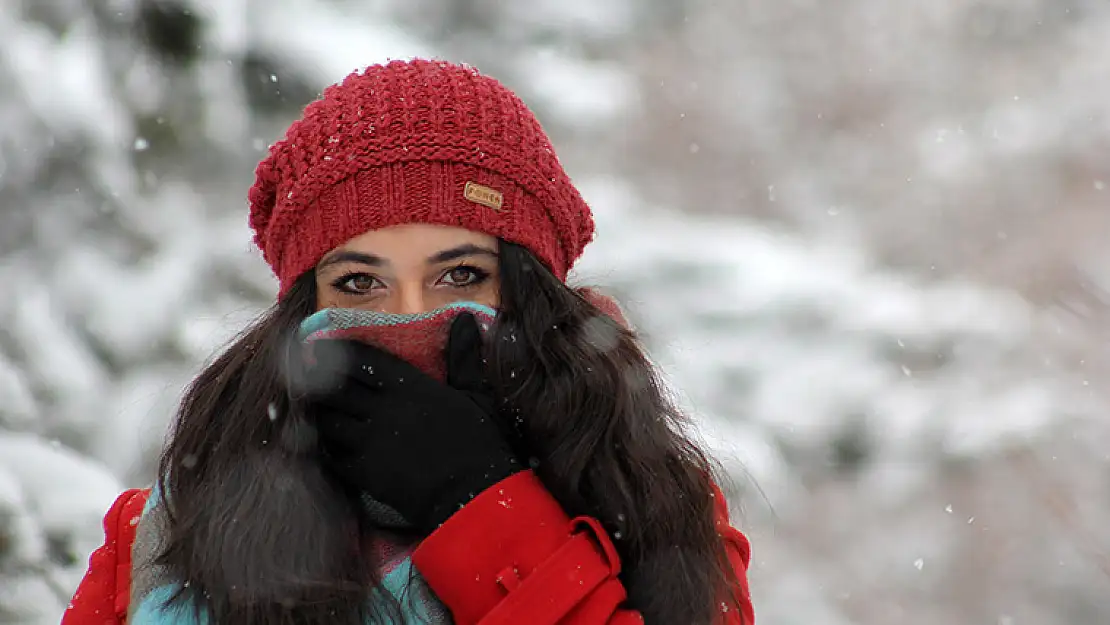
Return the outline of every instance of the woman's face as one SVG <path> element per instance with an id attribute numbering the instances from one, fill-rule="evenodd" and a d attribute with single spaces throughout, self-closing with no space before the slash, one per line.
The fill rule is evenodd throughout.
<path id="1" fill-rule="evenodd" d="M 496 237 L 459 228 L 424 224 L 408 224 L 370 231 L 352 239 L 326 254 L 316 266 L 317 308 L 356 308 L 400 314 L 426 312 L 456 301 L 471 301 L 497 308 L 500 282 Z"/>

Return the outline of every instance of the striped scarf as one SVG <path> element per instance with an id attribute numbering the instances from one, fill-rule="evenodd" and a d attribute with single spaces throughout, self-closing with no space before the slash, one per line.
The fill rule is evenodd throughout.
<path id="1" fill-rule="evenodd" d="M 483 329 L 488 329 L 496 314 L 492 309 L 472 303 L 456 303 L 440 309 L 416 315 L 397 315 L 347 309 L 327 309 L 317 312 L 302 323 L 298 337 L 307 347 L 316 340 L 332 338 L 361 340 L 389 350 L 440 380 L 444 377 L 442 354 L 451 321 L 461 312 L 474 313 Z M 393 618 L 387 623 L 366 623 L 370 625 L 449 625 L 453 622 L 449 612 L 434 594 L 412 562 L 411 555 L 414 544 L 399 539 L 400 534 L 389 532 L 406 528 L 409 524 L 394 510 L 364 494 L 362 503 L 370 521 L 380 528 L 374 545 L 380 562 L 380 586 L 367 591 L 368 614 L 398 614 L 397 610 L 374 610 L 374 604 L 391 604 L 399 608 L 400 622 Z M 184 586 L 167 567 L 154 562 L 162 549 L 167 526 L 165 505 L 158 489 L 153 488 L 139 521 L 132 553 L 131 599 L 128 617 L 128 625 L 208 625 L 209 619 L 202 609 L 199 620 L 192 605 L 170 601 Z"/>

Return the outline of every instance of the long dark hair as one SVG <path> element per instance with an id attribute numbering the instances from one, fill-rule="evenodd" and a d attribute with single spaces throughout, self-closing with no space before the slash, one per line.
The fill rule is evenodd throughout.
<path id="1" fill-rule="evenodd" d="M 647 623 L 711 624 L 724 608 L 739 608 L 737 580 L 729 565 L 714 523 L 713 465 L 685 433 L 686 422 L 666 394 L 635 336 L 556 278 L 525 249 L 512 244 L 500 243 L 501 304 L 490 346 L 491 377 L 522 453 L 570 515 L 592 515 L 606 526 L 622 559 L 622 580 L 629 593 L 628 607 L 641 611 Z M 288 391 L 291 339 L 299 323 L 315 310 L 315 278 L 311 270 L 204 370 L 188 388 L 160 464 L 160 488 L 167 493 L 168 528 L 158 561 L 187 583 L 176 598 L 206 608 L 214 625 L 359 624 L 377 615 L 367 613 L 367 589 L 379 583 L 374 561 L 360 547 L 376 531 L 362 522 L 354 503 L 324 474 L 315 459 L 316 441 L 304 408 Z"/>

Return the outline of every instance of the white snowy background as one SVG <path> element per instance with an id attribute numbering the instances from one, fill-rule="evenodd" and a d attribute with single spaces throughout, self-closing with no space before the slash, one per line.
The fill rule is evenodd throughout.
<path id="1" fill-rule="evenodd" d="M 577 277 L 619 295 L 726 468 L 738 523 L 753 539 L 752 585 L 762 625 L 1110 624 L 1110 244 L 1110 4 L 1103 0 L 604 0 L 0 0 L 0 562 L 0 624 L 56 624 L 101 535 L 100 517 L 120 489 L 150 482 L 157 450 L 181 389 L 205 359 L 273 297 L 275 285 L 248 242 L 245 195 L 255 163 L 309 99 L 353 69 L 390 58 L 433 55 L 470 63 L 506 81 L 537 110 L 598 217 L 599 234 Z"/>

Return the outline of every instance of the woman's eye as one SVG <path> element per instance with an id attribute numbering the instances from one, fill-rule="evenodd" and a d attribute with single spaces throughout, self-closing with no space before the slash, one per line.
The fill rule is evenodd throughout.
<path id="1" fill-rule="evenodd" d="M 364 293 L 373 289 L 377 281 L 375 278 L 367 274 L 353 274 L 339 279 L 335 284 L 338 289 L 350 293 Z"/>
<path id="2" fill-rule="evenodd" d="M 452 269 L 446 272 L 441 281 L 452 286 L 468 286 L 476 284 L 482 281 L 485 276 L 484 272 L 475 268 L 460 266 Z"/>

